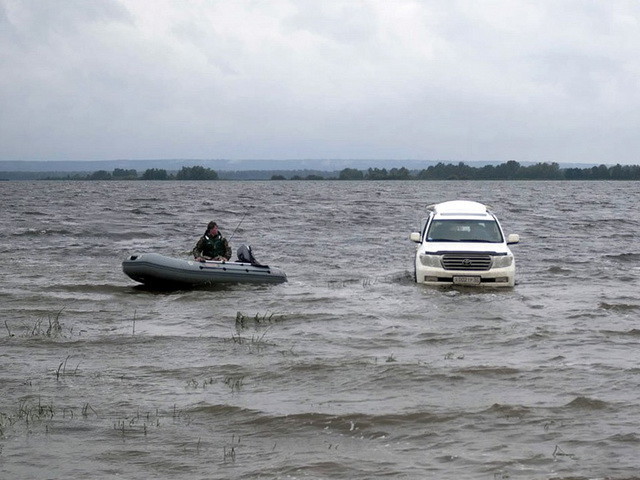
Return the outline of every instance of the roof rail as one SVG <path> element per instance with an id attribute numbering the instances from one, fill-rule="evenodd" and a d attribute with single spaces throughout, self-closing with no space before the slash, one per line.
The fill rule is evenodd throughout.
<path id="1" fill-rule="evenodd" d="M 450 201 L 435 203 L 426 206 L 426 210 L 430 212 L 435 212 L 438 206 L 445 204 L 451 204 L 461 202 L 465 202 L 472 203 L 480 205 L 484 207 L 485 211 L 489 212 L 489 211 L 493 210 L 493 206 L 471 200 L 454 200 Z"/>

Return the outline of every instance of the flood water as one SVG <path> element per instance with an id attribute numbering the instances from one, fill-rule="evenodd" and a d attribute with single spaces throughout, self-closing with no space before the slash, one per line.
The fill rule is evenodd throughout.
<path id="1" fill-rule="evenodd" d="M 0 189 L 0 479 L 109 479 L 113 478 L 176 479 L 376 479 L 630 479 L 640 473 L 640 247 L 638 243 L 640 184 L 633 182 L 341 182 L 337 181 L 207 182 L 1 182 Z M 452 199 L 477 200 L 492 206 L 506 233 L 520 233 L 521 243 L 512 247 L 517 263 L 517 287 L 501 291 L 426 287 L 412 283 L 414 245 L 408 239 L 429 204 Z M 210 220 L 217 221 L 235 251 L 241 243 L 250 244 L 259 262 L 283 268 L 289 283 L 266 286 L 235 285 L 208 289 L 157 292 L 140 288 L 122 273 L 121 263 L 128 255 L 150 251 L 185 259 Z"/>

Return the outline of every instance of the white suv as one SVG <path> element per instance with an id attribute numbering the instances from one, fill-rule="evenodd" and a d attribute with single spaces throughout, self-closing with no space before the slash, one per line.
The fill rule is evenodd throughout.
<path id="1" fill-rule="evenodd" d="M 415 282 L 433 285 L 467 285 L 499 287 L 513 287 L 515 283 L 515 260 L 508 246 L 519 242 L 519 236 L 513 233 L 506 238 L 496 217 L 482 204 L 470 201 L 451 201 L 428 206 L 429 216 L 423 219 L 420 232 L 411 233 L 411 240 L 418 244 L 415 260 Z"/>

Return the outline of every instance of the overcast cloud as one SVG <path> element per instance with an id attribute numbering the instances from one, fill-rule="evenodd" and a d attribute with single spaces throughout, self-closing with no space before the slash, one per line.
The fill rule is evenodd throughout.
<path id="1" fill-rule="evenodd" d="M 640 164 L 640 2 L 629 0 L 439 0 L 321 1 L 317 0 L 229 1 L 111 0 L 0 0 L 0 160 L 91 160 L 179 158 L 272 159 L 415 159 L 456 161 L 574 162 Z"/>

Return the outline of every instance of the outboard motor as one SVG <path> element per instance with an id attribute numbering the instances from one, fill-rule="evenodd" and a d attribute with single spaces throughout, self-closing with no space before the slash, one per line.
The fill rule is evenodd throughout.
<path id="1" fill-rule="evenodd" d="M 238 247 L 237 253 L 237 261 L 244 263 L 249 263 L 255 266 L 262 266 L 255 258 L 252 252 L 251 246 L 243 244 Z"/>

